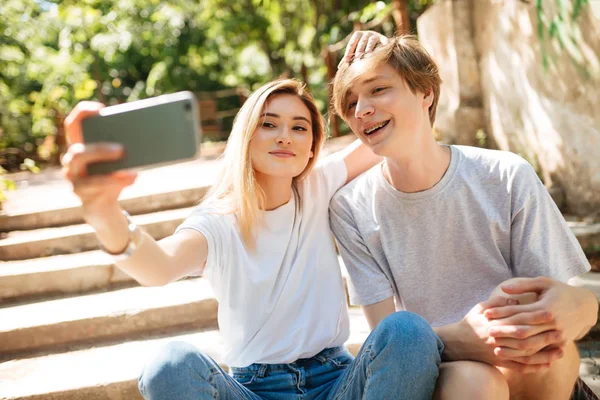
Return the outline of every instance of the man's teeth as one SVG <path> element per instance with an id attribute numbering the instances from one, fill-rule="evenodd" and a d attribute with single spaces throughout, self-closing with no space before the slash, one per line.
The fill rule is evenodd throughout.
<path id="1" fill-rule="evenodd" d="M 367 130 L 365 130 L 366 134 L 369 134 L 378 129 L 386 125 L 388 121 L 384 121 L 384 122 L 378 124 L 372 127 Z"/>

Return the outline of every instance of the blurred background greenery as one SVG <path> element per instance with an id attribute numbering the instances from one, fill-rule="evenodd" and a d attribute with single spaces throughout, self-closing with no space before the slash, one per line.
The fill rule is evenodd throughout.
<path id="1" fill-rule="evenodd" d="M 296 77 L 307 82 L 323 113 L 327 112 L 327 72 L 324 49 L 343 40 L 357 27 L 374 27 L 390 35 L 396 30 L 391 13 L 394 1 L 338 0 L 329 1 L 313 0 L 171 0 L 167 1 L 153 0 L 3 0 L 0 11 L 0 167 L 15 171 L 28 158 L 40 165 L 57 162 L 57 150 L 61 143 L 56 138 L 64 117 L 76 103 L 82 100 L 97 100 L 109 105 L 182 90 L 190 90 L 213 100 L 213 105 L 219 113 L 218 128 L 206 133 L 209 140 L 224 140 L 244 94 L 263 83 L 281 76 Z M 413 23 L 419 15 L 438 0 L 402 0 L 402 4 Z M 343 42 L 334 49 L 335 65 L 343 53 Z"/>

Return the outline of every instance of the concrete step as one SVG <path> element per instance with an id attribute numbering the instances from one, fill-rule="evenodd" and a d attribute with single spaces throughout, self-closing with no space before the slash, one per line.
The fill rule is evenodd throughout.
<path id="1" fill-rule="evenodd" d="M 120 198 L 121 205 L 133 215 L 163 210 L 190 206 L 198 202 L 213 182 L 221 166 L 221 160 L 213 160 L 223 151 L 224 143 L 204 143 L 202 150 L 202 156 L 196 160 L 142 170 L 134 184 L 123 191 Z M 36 175 L 27 172 L 10 175 L 16 183 L 19 190 L 7 193 L 7 200 L 0 211 L 0 232 L 28 230 L 82 223 L 80 202 L 73 192 L 71 184 L 63 178 L 58 168 L 49 168 Z M 343 137 L 328 140 L 322 152 L 323 156 L 340 150 L 356 139 L 354 135 L 348 135 Z"/>
<path id="2" fill-rule="evenodd" d="M 32 259 L 4 262 L 0 262 L 0 305 L 25 301 L 47 299 L 51 297 L 80 294 L 93 291 L 104 291 L 127 285 L 137 285 L 134 279 L 119 269 L 105 253 L 100 250 Z M 344 277 L 347 275 L 342 259 L 338 256 Z"/>
<path id="3" fill-rule="evenodd" d="M 0 305 L 3 301 L 14 300 L 36 296 L 47 296 L 81 293 L 97 290 L 105 290 L 127 282 L 133 282 L 133 278 L 130 277 L 114 265 L 111 258 L 100 250 L 80 253 L 6 262 L 0 262 Z"/>
<path id="4" fill-rule="evenodd" d="M 596 395 L 600 395 L 600 341 L 596 340 L 585 340 L 578 343 L 578 347 L 581 359 L 579 375 L 594 392 Z"/>
<path id="5" fill-rule="evenodd" d="M 208 188 L 212 184 L 221 165 L 219 160 L 197 160 L 140 171 L 135 183 L 123 191 L 120 197 L 120 204 L 132 215 L 190 206 L 197 204 Z M 79 199 L 73 193 L 71 184 L 60 175 L 51 171 L 44 171 L 39 175 L 49 175 L 46 179 L 33 175 L 16 182 L 20 189 L 9 193 L 0 213 L 0 232 L 27 230 L 83 223 Z"/>
<path id="6" fill-rule="evenodd" d="M 206 352 L 225 368 L 222 359 L 224 348 L 222 340 L 217 330 L 204 331 L 144 340 L 130 341 L 119 344 L 25 359 L 16 360 L 0 363 L 0 398 L 5 399 L 38 400 L 73 400 L 77 399 L 96 400 L 124 400 L 141 399 L 137 389 L 137 378 L 146 360 L 157 350 L 171 341 L 183 341 L 191 343 Z M 355 354 L 369 334 L 369 329 L 360 309 L 353 308 L 350 312 L 351 316 L 351 336 L 347 343 L 349 350 Z"/>
<path id="7" fill-rule="evenodd" d="M 91 250 L 98 248 L 98 243 L 92 228 L 86 224 L 40 229 L 30 231 L 15 231 L 7 233 L 5 238 L 0 241 L 0 259 L 5 261 L 30 259 L 54 255 L 76 253 Z M 178 225 L 192 212 L 193 207 L 180 209 L 170 210 L 136 216 L 132 219 L 152 236 L 156 239 L 163 238 L 173 233 Z"/>
<path id="8" fill-rule="evenodd" d="M 135 287 L 104 293 L 73 297 L 36 303 L 11 306 L 0 309 L 0 358 L 13 358 L 22 353 L 30 353 L 63 345 L 70 345 L 127 336 L 132 337 L 138 334 L 164 329 L 178 327 L 198 328 L 216 325 L 217 311 L 217 302 L 210 286 L 206 280 L 198 278 L 175 282 L 163 287 Z"/>
<path id="9" fill-rule="evenodd" d="M 29 259 L 61 254 L 68 254 L 97 249 L 97 241 L 92 228 L 86 224 L 40 229 L 29 231 L 16 231 L 5 233 L 5 238 L 0 240 L 0 260 L 4 261 Z M 163 238 L 173 233 L 175 229 L 192 211 L 193 207 L 170 210 L 134 216 L 134 221 L 145 228 L 151 235 L 157 239 Z M 569 222 L 569 225 L 586 251 L 597 251 L 600 247 L 600 224 L 587 224 L 576 222 Z"/>
<path id="10" fill-rule="evenodd" d="M 600 223 L 596 223 L 576 221 L 566 221 L 577 238 L 584 251 L 589 255 L 595 255 L 600 254 Z"/>
<path id="11" fill-rule="evenodd" d="M 8 232 L 11 231 L 30 230 L 51 227 L 63 226 L 84 223 L 82 215 L 82 210 L 79 201 L 75 200 L 73 206 L 56 209 L 12 215 L 0 215 L 0 231 Z M 124 199 L 119 201 L 121 207 L 133 215 L 148 213 L 170 209 L 188 207 L 198 204 L 199 200 L 203 197 L 210 186 L 208 184 L 204 186 L 189 188 L 184 188 L 174 191 L 146 195 L 138 197 Z"/>

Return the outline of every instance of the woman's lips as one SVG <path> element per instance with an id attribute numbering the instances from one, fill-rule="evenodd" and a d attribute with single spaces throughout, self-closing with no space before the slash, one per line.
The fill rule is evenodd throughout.
<path id="1" fill-rule="evenodd" d="M 268 153 L 277 157 L 286 158 L 295 157 L 295 153 L 294 153 L 290 151 L 284 151 L 280 150 L 276 151 L 273 151 Z"/>

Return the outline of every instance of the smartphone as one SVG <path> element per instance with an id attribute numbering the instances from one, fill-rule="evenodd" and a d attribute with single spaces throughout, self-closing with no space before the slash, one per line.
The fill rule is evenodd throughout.
<path id="1" fill-rule="evenodd" d="M 201 132 L 197 102 L 193 93 L 185 91 L 103 108 L 98 115 L 82 120 L 83 143 L 114 142 L 122 144 L 125 150 L 125 156 L 118 161 L 96 163 L 88 165 L 88 175 L 106 174 L 119 170 L 158 164 L 165 164 L 194 158 L 198 155 Z"/>

